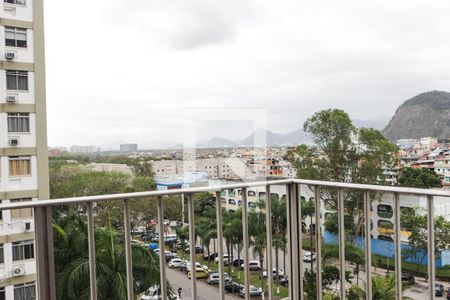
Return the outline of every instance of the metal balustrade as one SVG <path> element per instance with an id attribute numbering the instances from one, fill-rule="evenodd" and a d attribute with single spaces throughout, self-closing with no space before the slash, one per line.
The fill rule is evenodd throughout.
<path id="1" fill-rule="evenodd" d="M 87 214 L 91 299 L 96 300 L 96 278 L 93 204 L 105 201 L 116 200 L 123 200 L 124 214 L 125 252 L 127 279 L 127 295 L 129 300 L 134 300 L 131 247 L 130 209 L 128 204 L 135 199 L 145 197 L 156 197 L 158 209 L 158 223 L 164 224 L 164 195 L 183 195 L 187 197 L 188 211 L 191 270 L 196 270 L 195 242 L 194 193 L 210 192 L 215 194 L 218 243 L 218 257 L 223 258 L 223 236 L 221 190 L 242 188 L 242 213 L 245 286 L 245 299 L 249 299 L 250 274 L 249 267 L 249 247 L 247 189 L 253 187 L 266 187 L 266 207 L 271 207 L 271 185 L 285 185 L 287 198 L 286 208 L 287 216 L 287 248 L 289 288 L 289 299 L 303 299 L 303 284 L 302 235 L 300 190 L 301 186 L 308 186 L 314 190 L 316 207 L 315 212 L 316 225 L 321 219 L 320 205 L 321 203 L 320 188 L 335 188 L 337 192 L 337 201 L 340 281 L 339 279 L 339 294 L 343 300 L 346 292 L 345 269 L 344 190 L 363 190 L 364 212 L 366 291 L 366 298 L 371 299 L 372 290 L 370 209 L 371 205 L 371 192 L 394 193 L 394 232 L 396 299 L 402 299 L 400 231 L 400 195 L 425 195 L 427 200 L 428 260 L 428 290 L 430 299 L 434 299 L 435 283 L 434 196 L 450 197 L 450 192 L 443 190 L 437 190 L 395 187 L 296 179 L 277 180 L 232 184 L 209 187 L 188 188 L 183 189 L 94 196 L 14 203 L 0 205 L 0 211 L 25 208 L 33 208 L 35 221 L 37 274 L 37 282 L 39 299 L 51 300 L 56 299 L 55 278 L 53 248 L 52 208 L 56 206 L 77 205 L 86 204 Z M 273 300 L 273 280 L 271 274 L 273 265 L 272 256 L 272 225 L 271 215 L 267 212 L 266 219 L 268 273 L 268 298 Z M 162 299 L 167 299 L 167 289 L 164 253 L 163 227 L 159 225 L 160 264 L 160 275 Z M 322 270 L 321 248 L 322 234 L 320 226 L 315 226 L 316 270 Z M 322 272 L 316 272 L 317 299 L 322 299 Z M 197 299 L 197 287 L 196 276 L 191 276 L 192 299 Z M 220 299 L 225 299 L 224 281 L 220 280 L 218 292 Z M 219 258 L 219 267 L 220 279 L 224 276 L 223 260 Z"/>

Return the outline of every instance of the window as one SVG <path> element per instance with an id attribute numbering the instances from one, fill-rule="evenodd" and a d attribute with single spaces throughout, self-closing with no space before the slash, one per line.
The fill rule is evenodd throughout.
<path id="1" fill-rule="evenodd" d="M 13 4 L 18 5 L 24 5 L 26 4 L 26 0 L 4 0 L 5 3 Z"/>
<path id="2" fill-rule="evenodd" d="M 393 215 L 393 210 L 391 206 L 389 205 L 387 205 L 381 204 L 377 206 L 377 213 L 379 217 L 386 218 L 391 218 Z"/>
<path id="3" fill-rule="evenodd" d="M 36 299 L 36 293 L 35 282 L 30 282 L 28 283 L 14 285 L 14 300 L 32 300 Z"/>
<path id="4" fill-rule="evenodd" d="M 20 209 L 17 209 L 11 210 L 11 218 L 28 218 L 33 216 L 32 209 L 33 208 L 24 208 Z M 23 198 L 19 199 L 11 199 L 10 202 L 13 203 L 18 203 L 22 202 L 31 201 L 31 198 Z"/>
<path id="5" fill-rule="evenodd" d="M 4 263 L 4 245 L 2 244 L 0 244 L 0 263 Z M 2 299 L 1 296 L 0 299 Z"/>
<path id="6" fill-rule="evenodd" d="M 7 89 L 10 90 L 14 90 L 27 91 L 28 89 L 28 72 L 26 71 L 14 71 L 8 70 L 6 71 L 7 83 Z"/>
<path id="7" fill-rule="evenodd" d="M 13 257 L 13 261 L 15 261 L 34 258 L 34 244 L 33 240 L 26 240 L 24 241 L 14 242 L 12 243 Z"/>
<path id="8" fill-rule="evenodd" d="M 26 29 L 19 28 L 13 27 L 5 27 L 5 46 L 26 48 L 27 46 L 27 33 Z"/>
<path id="9" fill-rule="evenodd" d="M 29 157 L 9 157 L 9 175 L 12 176 L 27 176 L 31 175 L 31 158 Z"/>
<path id="10" fill-rule="evenodd" d="M 379 220 L 378 223 L 378 227 L 392 230 L 393 228 L 394 227 L 392 222 L 385 220 Z"/>
<path id="11" fill-rule="evenodd" d="M 29 113 L 8 113 L 8 118 L 7 116 L 8 122 L 8 132 L 30 132 L 30 120 Z"/>

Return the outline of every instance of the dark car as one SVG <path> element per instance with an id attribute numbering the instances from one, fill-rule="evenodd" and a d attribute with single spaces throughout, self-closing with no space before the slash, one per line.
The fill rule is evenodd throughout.
<path id="1" fill-rule="evenodd" d="M 204 251 L 202 246 L 195 246 L 195 253 L 203 253 Z M 191 253 L 190 252 L 190 247 L 186 247 L 184 251 L 187 254 Z"/>
<path id="2" fill-rule="evenodd" d="M 449 300 L 450 298 L 450 286 L 447 290 L 447 299 Z"/>
<path id="3" fill-rule="evenodd" d="M 208 255 L 206 252 L 203 256 L 204 260 L 209 261 L 214 261 L 215 258 L 218 257 L 218 253 L 212 253 Z"/>
<path id="4" fill-rule="evenodd" d="M 411 285 L 415 283 L 415 278 L 412 273 L 408 273 L 404 272 L 406 273 L 402 273 L 402 281 Z"/>
<path id="5" fill-rule="evenodd" d="M 242 259 L 235 259 L 232 261 L 232 265 L 235 267 L 240 267 L 243 263 L 244 265 L 244 260 Z"/>
<path id="6" fill-rule="evenodd" d="M 441 284 L 435 284 L 435 296 L 437 296 L 442 297 L 444 293 L 444 286 Z"/>
<path id="7" fill-rule="evenodd" d="M 282 275 L 279 276 L 280 284 L 283 286 L 287 286 L 289 285 L 289 281 L 287 277 L 288 276 Z"/>
<path id="8" fill-rule="evenodd" d="M 231 281 L 225 282 L 224 288 L 226 292 L 231 293 L 239 293 L 239 292 L 243 287 L 243 286 L 235 282 L 230 280 Z"/>
<path id="9" fill-rule="evenodd" d="M 175 253 L 171 252 L 169 253 L 165 253 L 165 258 L 166 262 L 168 262 L 174 258 L 178 258 L 178 255 Z"/>

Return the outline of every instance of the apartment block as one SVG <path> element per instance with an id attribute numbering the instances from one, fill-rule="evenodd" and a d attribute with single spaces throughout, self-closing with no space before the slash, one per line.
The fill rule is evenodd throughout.
<path id="1" fill-rule="evenodd" d="M 4 0 L 0 10 L 0 200 L 4 203 L 32 201 L 49 198 L 48 175 L 48 161 L 46 127 L 45 80 L 43 17 L 43 0 Z M 0 300 L 7 299 L 21 300 L 37 299 L 36 284 L 36 247 L 34 237 L 34 217 L 31 209 L 20 209 L 11 211 L 4 211 L 0 217 Z"/>

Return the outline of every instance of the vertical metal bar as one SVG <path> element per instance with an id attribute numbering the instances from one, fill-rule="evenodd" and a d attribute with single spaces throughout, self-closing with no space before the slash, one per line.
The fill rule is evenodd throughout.
<path id="1" fill-rule="evenodd" d="M 287 231 L 287 264 L 288 270 L 287 270 L 288 277 L 291 282 L 293 277 L 292 274 L 292 267 L 293 261 L 291 255 L 292 257 L 292 239 L 291 212 L 291 201 L 289 200 L 290 186 L 288 183 L 286 186 L 286 192 L 287 198 L 286 205 L 286 209 Z M 294 299 L 295 295 L 293 291 L 292 284 L 288 284 L 288 291 L 289 299 Z"/>
<path id="2" fill-rule="evenodd" d="M 345 289 L 345 282 L 346 284 L 345 277 L 345 224 L 344 205 L 344 201 L 343 192 L 342 188 L 338 188 L 338 222 L 339 244 L 339 267 L 340 273 L 339 271 L 340 285 L 340 299 L 345 299 L 346 292 Z"/>
<path id="3" fill-rule="evenodd" d="M 394 193 L 394 202 L 395 210 L 394 208 L 395 220 L 395 227 L 394 225 L 395 233 L 394 231 L 395 237 L 395 269 L 396 291 L 396 299 L 398 300 L 402 299 L 402 282 L 401 273 L 402 273 L 401 266 L 401 249 L 400 244 L 401 246 L 400 223 L 400 197 L 398 193 Z"/>
<path id="4" fill-rule="evenodd" d="M 52 207 L 35 207 L 34 210 L 35 238 L 36 244 L 36 258 L 38 295 L 38 299 L 56 300 L 56 287 L 55 280 L 54 257 L 53 238 L 52 215 Z"/>
<path id="5" fill-rule="evenodd" d="M 371 213 L 370 215 L 371 210 L 370 191 L 365 189 L 364 193 L 364 197 L 365 229 L 365 249 L 365 256 L 366 264 L 365 268 L 366 272 L 366 300 L 371 300 L 372 296 L 372 255 L 371 250 L 372 252 L 371 243 Z"/>
<path id="6" fill-rule="evenodd" d="M 87 212 L 88 246 L 89 262 L 90 284 L 90 300 L 96 300 L 97 298 L 96 272 L 95 239 L 94 225 L 94 221 L 92 204 L 90 201 L 87 205 Z"/>
<path id="7" fill-rule="evenodd" d="M 315 225 L 316 259 L 316 279 L 317 295 L 316 300 L 322 300 L 322 269 L 321 246 L 321 235 L 320 212 L 320 193 L 319 186 L 315 186 Z"/>
<path id="8" fill-rule="evenodd" d="M 434 196 L 427 196 L 427 222 L 428 238 L 427 242 L 428 246 L 428 267 L 429 289 L 429 295 L 431 300 L 435 298 L 435 234 L 434 229 L 435 231 L 434 218 Z"/>
<path id="9" fill-rule="evenodd" d="M 158 213 L 159 235 L 159 250 L 160 284 L 162 299 L 167 299 L 167 289 L 166 276 L 165 263 L 166 265 L 165 256 L 165 251 L 164 228 L 164 204 L 162 199 L 162 195 L 157 197 L 158 209 Z"/>
<path id="10" fill-rule="evenodd" d="M 298 195 L 296 199 L 297 199 L 298 203 L 298 221 L 300 222 L 299 227 L 299 238 L 298 242 L 299 252 L 298 263 L 299 261 L 299 299 L 303 299 L 303 254 L 302 256 L 303 247 L 302 243 L 303 239 L 303 222 L 301 206 L 302 205 L 301 200 L 301 191 L 300 184 L 297 184 L 297 191 Z"/>
<path id="11" fill-rule="evenodd" d="M 124 219 L 125 241 L 125 254 L 126 262 L 127 284 L 127 290 L 128 300 L 134 300 L 133 273 L 132 264 L 132 260 L 131 237 L 131 231 L 130 218 L 129 199 L 124 199 Z"/>
<path id="12" fill-rule="evenodd" d="M 249 260 L 249 245 L 248 222 L 248 213 L 247 192 L 247 188 L 242 188 L 242 213 L 243 233 L 244 267 L 244 273 L 245 279 L 244 277 L 245 293 L 245 299 L 248 300 L 250 299 L 249 291 L 250 283 Z"/>
<path id="13" fill-rule="evenodd" d="M 188 208 L 189 230 L 190 253 L 191 267 L 191 281 L 192 299 L 197 299 L 197 295 L 196 274 L 196 260 L 195 251 L 196 241 L 195 230 L 194 209 L 194 205 L 193 196 L 190 192 L 187 196 L 188 198 Z"/>
<path id="14" fill-rule="evenodd" d="M 270 193 L 270 185 L 266 185 L 266 235 L 267 261 L 268 267 L 267 266 L 268 287 L 268 299 L 273 300 L 273 279 L 272 270 L 273 266 L 272 247 L 272 203 Z M 278 275 L 278 268 L 275 273 Z"/>
<path id="15" fill-rule="evenodd" d="M 216 211 L 217 231 L 218 251 L 218 255 L 219 261 L 218 259 L 219 277 L 220 278 L 219 285 L 219 300 L 225 300 L 224 282 L 225 284 L 224 277 L 224 273 L 223 250 L 223 233 L 222 216 L 222 212 L 221 193 L 219 190 L 216 194 Z"/>
<path id="16" fill-rule="evenodd" d="M 290 219 L 291 217 L 291 246 L 292 250 L 291 255 L 292 263 L 291 261 L 292 272 L 292 276 L 290 280 L 290 284 L 292 285 L 292 289 L 293 295 L 292 299 L 295 300 L 299 299 L 299 265 L 298 260 L 299 262 L 298 233 L 298 217 L 297 213 L 298 211 L 297 207 L 298 202 L 297 201 L 298 197 L 297 190 L 297 185 L 293 183 L 288 185 L 289 190 L 287 191 L 288 197 L 288 201 L 290 202 L 291 212 Z"/>

